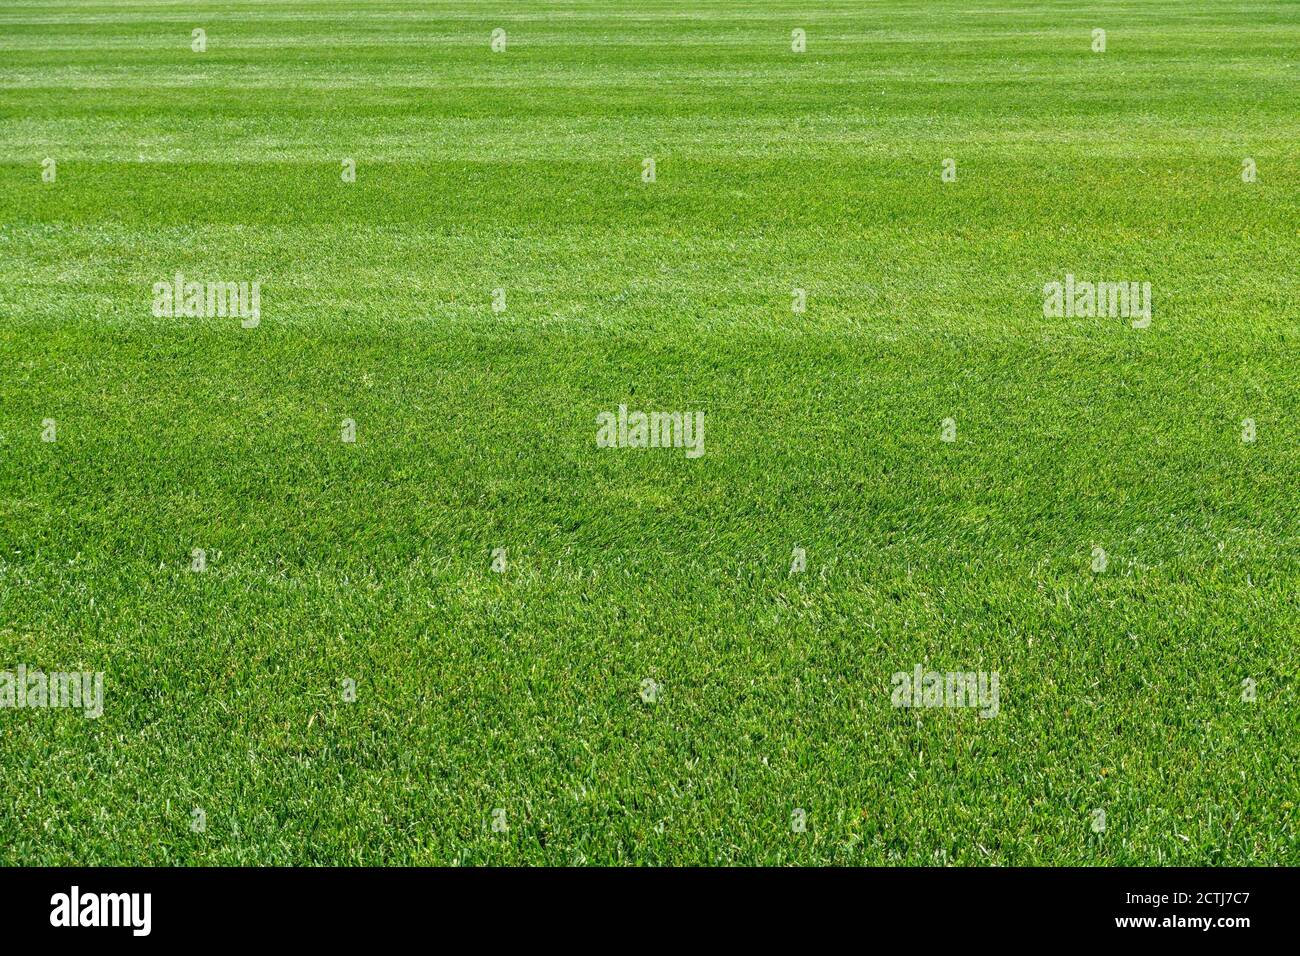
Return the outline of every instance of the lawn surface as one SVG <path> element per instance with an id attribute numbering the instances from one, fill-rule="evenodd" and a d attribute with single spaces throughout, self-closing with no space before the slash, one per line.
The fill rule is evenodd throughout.
<path id="1" fill-rule="evenodd" d="M 1300 6 L 1286 1 L 655 3 L 372 2 L 167 3 L 5 0 L 0 6 L 0 670 L 103 671 L 104 714 L 0 708 L 0 862 L 11 864 L 893 864 L 1295 864 L 1300 830 L 1300 517 Z M 596 415 L 618 408 L 706 412 L 705 454 L 596 447 Z M 1152 283 L 1154 320 L 1144 329 L 1119 316 L 1045 318 L 1042 286 L 1066 277 Z M 1000 711 L 892 708 L 890 675 L 915 668 L 999 673 Z M 195 280 L 261 281 L 261 319 L 155 317 L 151 287 L 180 273 Z"/>

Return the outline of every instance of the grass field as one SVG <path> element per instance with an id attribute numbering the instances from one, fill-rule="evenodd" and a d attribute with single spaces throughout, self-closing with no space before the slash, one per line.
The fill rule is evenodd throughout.
<path id="1" fill-rule="evenodd" d="M 1300 465 L 1300 7 L 1291 2 L 610 2 L 294 2 L 185 4 L 3 0 L 0 35 L 0 670 L 103 671 L 103 716 L 39 707 L 0 709 L 0 862 L 11 864 L 1296 864 L 1300 828 L 1300 525 L 1295 494 Z M 619 408 L 705 412 L 704 452 L 597 447 L 596 416 Z M 891 675 L 915 668 L 999 674 L 999 712 L 893 707 Z M 1045 316 L 1044 285 L 1066 277 L 1151 283 L 1153 318 Z M 260 280 L 260 319 L 155 315 L 155 282 Z"/>

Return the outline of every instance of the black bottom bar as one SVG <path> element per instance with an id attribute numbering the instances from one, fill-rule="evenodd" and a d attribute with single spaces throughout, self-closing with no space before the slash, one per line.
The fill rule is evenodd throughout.
<path id="1" fill-rule="evenodd" d="M 1122 938 L 1231 945 L 1278 936 L 1297 925 L 1294 869 L 948 869 L 769 870 L 91 869 L 0 870 L 6 942 L 37 936 L 76 938 L 77 942 L 158 940 L 207 943 L 284 940 L 297 946 L 317 942 L 331 947 L 400 937 L 431 929 L 531 933 L 535 939 L 616 940 L 661 939 L 697 922 L 746 937 L 803 926 L 804 930 L 829 931 L 849 925 L 866 938 L 901 932 L 945 946 L 967 941 Z"/>

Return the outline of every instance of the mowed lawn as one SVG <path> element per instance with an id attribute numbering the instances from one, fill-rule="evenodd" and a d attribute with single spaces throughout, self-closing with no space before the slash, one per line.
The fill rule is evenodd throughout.
<path id="1" fill-rule="evenodd" d="M 7 0 L 0 6 L 0 670 L 103 671 L 103 717 L 62 709 L 0 708 L 0 862 L 11 864 L 1296 864 L 1300 829 L 1300 6 L 1279 0 L 780 2 L 144 2 Z M 705 412 L 704 452 L 596 447 L 596 416 L 619 408 Z M 924 670 L 997 672 L 1000 711 L 893 708 L 891 674 Z M 179 273 L 194 281 L 261 281 L 260 319 L 154 316 L 152 288 Z M 1151 283 L 1150 327 L 1121 316 L 1044 317 L 1044 284 L 1066 278 Z"/>

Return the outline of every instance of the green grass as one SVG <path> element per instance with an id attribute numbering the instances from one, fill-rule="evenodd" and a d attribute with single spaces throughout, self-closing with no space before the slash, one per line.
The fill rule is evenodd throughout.
<path id="1" fill-rule="evenodd" d="M 1300 7 L 1284 1 L 707 3 L 299 2 L 166 4 L 5 0 L 0 28 L 0 666 L 105 672 L 104 715 L 0 709 L 0 861 L 10 864 L 700 864 L 1295 864 L 1300 828 L 1298 405 L 1300 394 Z M 594 416 L 618 407 L 706 411 L 706 455 L 596 448 Z M 892 709 L 890 675 L 915 666 L 1000 673 L 1001 713 Z M 262 321 L 154 318 L 151 285 L 178 272 L 198 280 L 262 280 Z M 1155 320 L 1043 317 L 1042 287 L 1065 276 L 1152 282 Z M 807 548 L 807 572 L 788 573 L 794 546 Z M 791 313 L 792 287 L 808 289 L 807 313 Z M 190 51 L 192 28 L 208 31 L 207 53 Z M 646 677 L 663 686 L 653 705 L 639 696 Z M 1090 51 L 1092 28 L 1107 29 L 1107 52 Z M 189 570 L 191 549 L 207 549 L 208 570 Z M 807 53 L 790 52 L 793 28 L 807 30 Z M 341 419 L 357 421 L 356 444 L 340 441 Z"/>

